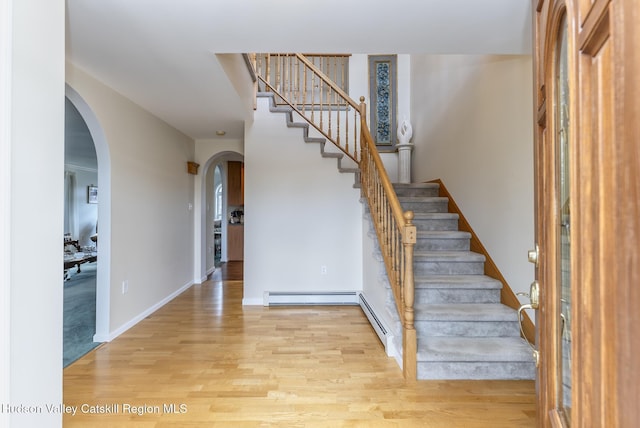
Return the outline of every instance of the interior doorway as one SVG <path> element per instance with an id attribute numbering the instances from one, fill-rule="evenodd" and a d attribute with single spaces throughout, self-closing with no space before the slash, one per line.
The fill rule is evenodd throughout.
<path id="1" fill-rule="evenodd" d="M 97 178 L 96 187 L 98 191 L 97 196 L 97 217 L 99 221 L 99 236 L 97 230 L 92 231 L 96 234 L 96 246 L 98 261 L 96 265 L 95 316 L 95 333 L 93 337 L 93 342 L 104 342 L 110 339 L 110 298 L 111 236 L 111 166 L 109 150 L 105 134 L 96 116 L 91 108 L 81 96 L 70 86 L 66 84 L 65 91 L 66 99 L 73 105 L 84 122 L 92 140 L 97 161 Z M 87 201 L 90 196 L 87 192 Z"/>
<path id="2" fill-rule="evenodd" d="M 64 178 L 64 227 L 63 250 L 64 254 L 63 269 L 63 366 L 66 367 L 100 344 L 94 341 L 96 330 L 96 294 L 98 254 L 98 203 L 99 199 L 98 186 L 98 162 L 94 143 L 85 121 L 69 99 L 65 97 L 65 141 Z"/>
<path id="3" fill-rule="evenodd" d="M 241 175 L 244 167 L 244 157 L 240 153 L 228 151 L 215 154 L 204 164 L 202 177 L 201 190 L 202 209 L 201 214 L 201 232 L 197 238 L 199 243 L 200 256 L 196 255 L 196 261 L 200 260 L 200 267 L 195 277 L 204 280 L 212 275 L 221 264 L 230 260 L 237 261 L 237 247 L 231 248 L 230 245 L 243 245 L 244 241 L 243 227 L 244 219 L 244 200 L 242 192 L 242 175 L 235 179 L 235 174 L 230 171 L 229 165 L 237 164 L 241 166 Z"/>

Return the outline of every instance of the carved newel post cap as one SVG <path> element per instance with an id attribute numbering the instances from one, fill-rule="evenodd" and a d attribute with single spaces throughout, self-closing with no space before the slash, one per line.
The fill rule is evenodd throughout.
<path id="1" fill-rule="evenodd" d="M 407 224 L 411 224 L 413 219 L 414 219 L 414 212 L 411 210 L 404 212 L 404 217 L 407 222 Z"/>

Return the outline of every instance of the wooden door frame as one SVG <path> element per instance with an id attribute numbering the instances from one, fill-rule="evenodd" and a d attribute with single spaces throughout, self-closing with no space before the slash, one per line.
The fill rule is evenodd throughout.
<path id="1" fill-rule="evenodd" d="M 541 357 L 538 373 L 538 400 L 539 418 L 541 426 L 550 426 L 559 427 L 566 424 L 566 418 L 558 410 L 555 405 L 558 401 L 557 372 L 554 368 L 558 363 L 559 333 L 558 318 L 550 315 L 558 313 L 559 287 L 555 287 L 559 277 L 556 260 L 558 256 L 557 205 L 559 186 L 557 175 L 556 155 L 558 148 L 556 136 L 557 132 L 556 104 L 557 100 L 557 84 L 556 79 L 558 44 L 558 35 L 564 16 L 567 16 L 568 51 L 572 52 L 573 40 L 571 4 L 567 4 L 564 0 L 553 0 L 546 3 L 539 1 L 536 10 L 539 20 L 536 27 L 536 47 L 537 59 L 536 63 L 537 113 L 537 125 L 535 154 L 536 188 L 536 240 L 540 247 L 539 266 L 536 273 L 536 277 L 540 285 L 540 308 L 537 312 L 537 342 Z M 574 94 L 570 94 L 570 111 L 574 111 L 571 103 L 575 98 Z M 574 70 L 574 63 L 569 59 L 569 70 Z"/>
<path id="2" fill-rule="evenodd" d="M 534 0 L 534 61 L 536 116 L 535 156 L 536 186 L 536 237 L 540 243 L 540 266 L 536 273 L 541 285 L 541 307 L 537 314 L 538 344 L 541 354 L 541 364 L 538 374 L 539 426 L 562 426 L 562 416 L 555 408 L 557 393 L 554 366 L 557 362 L 558 318 L 548 316 L 558 309 L 553 283 L 556 279 L 557 238 L 554 220 L 557 210 L 549 201 L 556 190 L 553 156 L 555 152 L 555 64 L 556 36 L 562 9 L 566 7 L 568 19 L 570 86 L 571 211 L 573 336 L 572 347 L 572 396 L 571 425 L 581 427 L 599 426 L 632 427 L 640 420 L 640 406 L 636 403 L 640 393 L 640 341 L 632 330 L 640 324 L 640 289 L 640 162 L 640 84 L 637 77 L 640 73 L 640 26 L 637 21 L 640 11 L 638 0 Z"/>

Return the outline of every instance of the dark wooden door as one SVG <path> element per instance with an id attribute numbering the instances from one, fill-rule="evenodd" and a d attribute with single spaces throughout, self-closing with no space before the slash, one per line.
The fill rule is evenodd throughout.
<path id="1" fill-rule="evenodd" d="M 540 291 L 540 306 L 536 313 L 537 343 L 540 355 L 538 374 L 539 426 L 614 427 L 634 427 L 640 419 L 640 341 L 634 331 L 640 323 L 640 153 L 640 2 L 633 0 L 534 0 L 536 135 L 535 140 L 536 238 L 539 248 L 536 276 Z"/>

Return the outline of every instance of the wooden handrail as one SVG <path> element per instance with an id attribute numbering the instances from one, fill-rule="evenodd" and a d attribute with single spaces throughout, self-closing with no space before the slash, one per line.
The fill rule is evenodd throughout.
<path id="1" fill-rule="evenodd" d="M 380 174 L 383 187 L 386 193 L 395 195 L 395 191 L 387 173 L 383 162 L 378 152 L 373 143 L 373 139 L 367 126 L 366 125 L 366 104 L 364 103 L 365 97 L 360 97 L 360 117 L 363 122 L 361 128 L 363 136 L 363 140 L 367 143 L 371 151 L 373 160 L 376 167 Z M 394 216 L 399 222 L 404 217 L 404 212 L 397 197 L 390 201 L 390 203 Z M 364 146 L 361 142 L 361 147 L 365 147 Z"/>
<path id="2" fill-rule="evenodd" d="M 350 158 L 357 163 L 359 154 L 358 137 L 360 122 L 357 118 L 359 105 L 354 101 L 328 76 L 318 68 L 302 54 L 255 54 L 255 67 L 258 78 L 264 85 L 265 89 L 277 95 L 276 103 L 288 105 L 296 113 L 305 120 L 325 138 Z"/>
<path id="3" fill-rule="evenodd" d="M 414 324 L 414 296 L 413 251 L 417 236 L 416 226 L 412 223 L 414 212 L 403 210 L 366 124 L 366 107 L 363 96 L 360 100 L 361 134 L 361 147 L 363 151 L 360 164 L 361 172 L 361 187 L 369 206 L 388 277 L 402 326 L 403 336 L 403 373 L 406 380 L 417 380 L 417 336 Z M 376 192 L 376 187 L 381 187 L 382 193 Z M 374 171 L 369 170 L 370 163 L 374 166 Z"/>
<path id="4" fill-rule="evenodd" d="M 417 376 L 417 341 L 414 323 L 414 292 L 413 251 L 416 240 L 416 228 L 413 222 L 413 212 L 403 210 L 366 123 L 367 109 L 363 96 L 357 104 L 346 92 L 312 62 L 302 54 L 259 54 L 252 57 L 258 79 L 285 104 L 298 114 L 323 136 L 350 157 L 359 167 L 362 194 L 367 201 L 378 240 L 403 331 L 403 373 L 406 380 L 415 380 Z M 349 123 L 349 111 L 353 110 L 353 121 Z M 316 95 L 316 87 L 322 90 Z M 272 56 L 275 62 L 275 68 L 271 61 Z"/>

